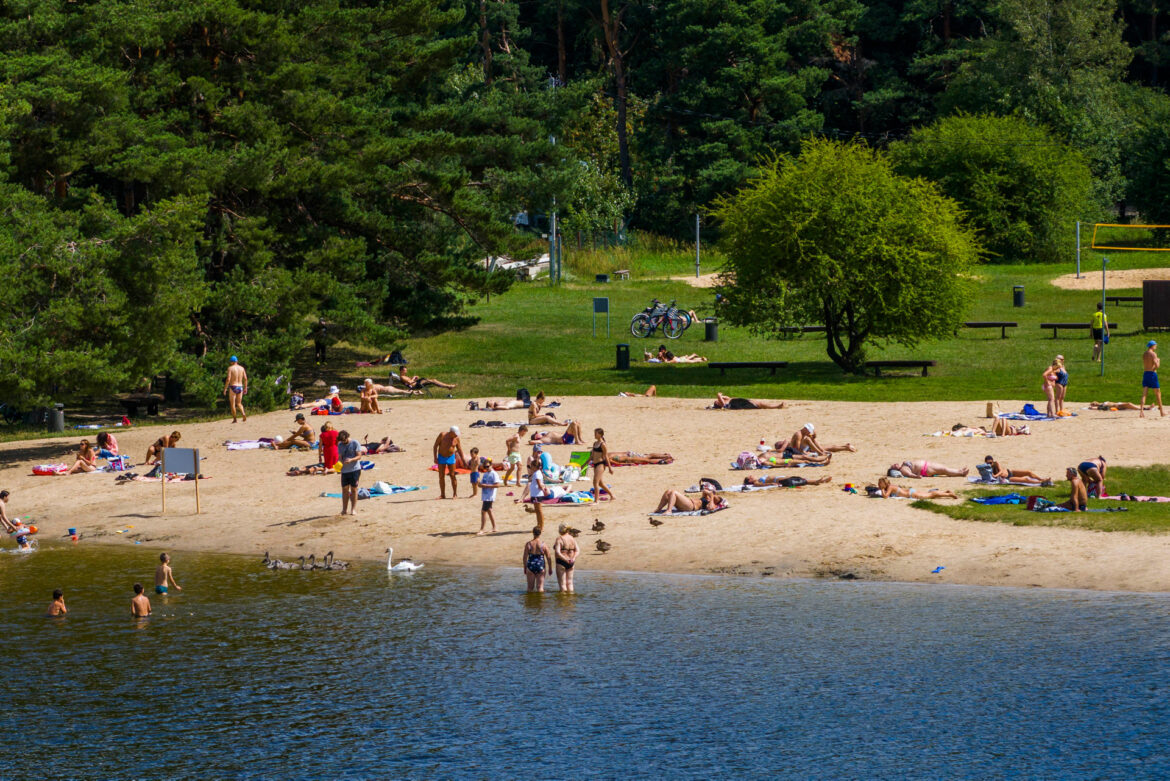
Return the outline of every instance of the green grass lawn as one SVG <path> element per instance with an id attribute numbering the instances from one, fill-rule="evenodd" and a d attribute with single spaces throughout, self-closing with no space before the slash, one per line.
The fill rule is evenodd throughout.
<path id="1" fill-rule="evenodd" d="M 596 260 L 600 253 L 569 253 L 567 282 L 551 288 L 546 281 L 516 284 L 511 291 L 467 308 L 480 322 L 468 329 L 408 340 L 405 350 L 411 373 L 457 383 L 456 397 L 511 396 L 520 386 L 555 394 L 612 394 L 656 384 L 663 396 L 708 397 L 716 390 L 752 397 L 879 401 L 1041 399 L 1039 375 L 1056 353 L 1065 355 L 1071 378 L 1068 399 L 1075 404 L 1104 399 L 1136 401 L 1140 396 L 1141 356 L 1145 343 L 1139 306 L 1108 306 L 1109 318 L 1119 324 L 1106 351 L 1105 377 L 1090 359 L 1091 343 L 1088 332 L 1063 332 L 1058 340 L 1038 326 L 1041 321 L 1088 322 L 1100 291 L 1064 291 L 1051 285 L 1049 279 L 1075 270 L 1074 264 L 984 266 L 966 320 L 1020 322 L 1004 341 L 998 329 L 961 329 L 954 338 L 924 341 L 914 348 L 874 345 L 869 352 L 870 359 L 932 359 L 939 362 L 926 379 L 914 372 L 883 378 L 847 376 L 826 357 L 823 338 L 813 334 L 786 340 L 766 340 L 721 323 L 718 343 L 704 343 L 701 323 L 669 346 L 675 352 L 697 352 L 715 361 L 788 360 L 790 366 L 772 377 L 767 370 L 734 370 L 725 377 L 703 365 L 665 365 L 640 363 L 641 352 L 668 340 L 656 336 L 643 341 L 630 336 L 628 320 L 655 297 L 710 314 L 714 292 L 665 277 L 694 274 L 694 252 L 678 244 L 673 251 L 656 248 L 642 267 L 636 254 L 616 255 L 611 266 Z M 370 374 L 385 380 L 387 368 L 355 369 L 353 361 L 385 352 L 384 346 L 358 347 L 342 344 L 332 351 L 330 364 L 319 373 L 309 362 L 297 368 L 297 384 L 304 386 L 317 377 L 349 387 Z M 1166 262 L 1160 254 L 1119 253 L 1111 257 L 1110 268 L 1156 266 Z M 600 316 L 596 338 L 592 333 L 592 300 L 596 295 L 610 298 L 611 332 L 606 337 L 604 316 Z M 613 271 L 619 261 L 634 272 L 631 281 L 594 283 L 591 271 Z M 635 361 L 627 371 L 615 370 L 615 344 L 628 343 Z M 1012 307 L 1012 286 L 1025 285 L 1026 307 Z M 1100 273 L 1100 257 L 1086 251 L 1082 268 Z M 589 255 L 584 273 L 576 263 L 579 255 Z"/>
<path id="2" fill-rule="evenodd" d="M 1043 513 L 1026 511 L 1021 505 L 986 506 L 967 501 L 959 505 L 942 505 L 927 501 L 914 502 L 912 506 L 963 520 L 1009 523 L 1015 525 L 1061 526 L 1111 531 L 1170 532 L 1170 504 L 1089 499 L 1089 508 L 1126 507 L 1126 512 L 1102 513 Z M 1113 496 L 1123 493 L 1134 495 L 1164 495 L 1170 482 L 1170 466 L 1160 465 L 1140 468 L 1110 466 L 1106 483 L 1108 493 Z M 964 493 L 965 498 L 1001 495 L 1014 492 L 1026 496 L 1039 495 L 1057 502 L 1064 502 L 1070 497 L 1067 482 L 1059 482 L 1052 488 L 1014 486 L 1009 489 L 977 489 Z"/>

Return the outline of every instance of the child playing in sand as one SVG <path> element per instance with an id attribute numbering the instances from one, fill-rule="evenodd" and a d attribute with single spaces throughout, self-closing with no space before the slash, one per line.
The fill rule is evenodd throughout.
<path id="1" fill-rule="evenodd" d="M 521 483 L 521 457 L 519 451 L 521 437 L 521 433 L 517 432 L 509 436 L 506 441 L 506 457 L 505 459 L 507 467 L 503 479 L 504 486 L 507 486 L 509 478 L 515 471 L 516 479 L 516 486 L 519 487 Z M 522 427 L 520 430 L 526 433 L 526 427 Z"/>
<path id="2" fill-rule="evenodd" d="M 168 553 L 162 553 L 160 556 L 160 565 L 156 568 L 155 579 L 155 593 L 161 595 L 166 595 L 168 592 L 168 585 L 174 587 L 178 592 L 183 590 L 175 581 L 173 577 L 173 572 L 170 566 L 170 558 Z"/>

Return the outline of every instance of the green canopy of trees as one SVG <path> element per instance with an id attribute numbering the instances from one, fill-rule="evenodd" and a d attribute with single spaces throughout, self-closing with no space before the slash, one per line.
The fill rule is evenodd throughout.
<path id="1" fill-rule="evenodd" d="M 821 140 L 805 142 L 799 156 L 774 158 L 744 189 L 718 203 L 728 261 L 724 276 L 724 317 L 765 336 L 782 336 L 786 327 L 820 322 L 826 328 L 826 354 L 846 371 L 861 372 L 867 343 L 892 342 L 912 347 L 924 338 L 950 335 L 961 321 L 969 290 L 969 272 L 982 251 L 974 233 L 961 222 L 959 205 L 939 192 L 934 183 L 897 175 L 884 155 L 859 144 Z"/>

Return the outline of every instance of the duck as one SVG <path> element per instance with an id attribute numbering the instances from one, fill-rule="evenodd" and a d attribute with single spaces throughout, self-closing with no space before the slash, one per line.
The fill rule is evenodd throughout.
<path id="1" fill-rule="evenodd" d="M 604 523 L 599 520 L 600 519 L 595 519 L 594 523 L 591 528 L 592 531 L 600 533 L 606 528 Z"/>
<path id="2" fill-rule="evenodd" d="M 664 524 L 664 522 L 655 518 L 650 518 L 649 522 L 652 527 L 658 527 Z"/>
<path id="3" fill-rule="evenodd" d="M 581 530 L 571 527 L 566 530 L 574 538 L 578 537 L 581 532 Z"/>
<path id="4" fill-rule="evenodd" d="M 612 545 L 602 540 L 598 540 L 595 544 L 598 551 L 604 554 L 609 551 L 612 547 Z"/>
<path id="5" fill-rule="evenodd" d="M 387 562 L 387 569 L 391 572 L 412 572 L 421 568 L 425 565 L 422 563 L 415 563 L 408 558 L 401 561 L 397 564 L 393 564 L 393 548 L 387 548 L 386 551 L 388 555 Z"/>

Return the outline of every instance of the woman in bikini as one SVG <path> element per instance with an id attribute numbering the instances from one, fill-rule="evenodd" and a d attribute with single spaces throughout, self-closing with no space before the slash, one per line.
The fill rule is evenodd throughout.
<path id="1" fill-rule="evenodd" d="M 522 559 L 522 567 L 527 579 L 527 589 L 529 593 L 544 591 L 544 585 L 545 577 L 552 572 L 551 555 L 547 545 L 540 539 L 541 531 L 539 526 L 532 529 L 533 538 L 525 544 Z"/>
<path id="2" fill-rule="evenodd" d="M 887 477 L 881 477 L 878 482 L 878 488 L 883 498 L 896 497 L 918 499 L 958 498 L 956 494 L 948 490 L 907 488 L 892 484 Z"/>
<path id="3" fill-rule="evenodd" d="M 528 409 L 528 425 L 542 425 L 567 426 L 568 422 L 563 423 L 556 420 L 554 413 L 546 413 L 542 414 L 541 410 L 545 402 L 545 396 L 541 390 L 532 400 Z"/>
<path id="4" fill-rule="evenodd" d="M 720 509 L 726 505 L 725 500 L 716 494 L 712 486 L 708 483 L 702 483 L 699 497 L 695 499 L 678 490 L 670 489 L 664 492 L 654 513 L 691 512 L 702 510 L 712 511 Z"/>
<path id="5" fill-rule="evenodd" d="M 721 393 L 717 393 L 715 401 L 711 408 L 718 409 L 729 409 L 733 410 L 748 409 L 782 409 L 786 406 L 784 401 L 779 402 L 756 399 L 750 399 L 734 397 L 730 397 Z"/>
<path id="6" fill-rule="evenodd" d="M 398 379 L 409 391 L 418 391 L 427 386 L 433 386 L 448 389 L 454 389 L 456 385 L 442 382 L 432 378 L 423 378 L 420 376 L 410 376 L 405 374 L 404 367 L 400 367 L 400 371 L 398 375 Z"/>
<path id="7" fill-rule="evenodd" d="M 558 584 L 560 591 L 570 593 L 574 592 L 573 570 L 579 551 L 575 538 L 567 532 L 569 527 L 562 523 L 559 527 L 559 535 L 553 546 Z"/>
<path id="8" fill-rule="evenodd" d="M 97 470 L 97 453 L 93 449 L 87 439 L 82 439 L 75 464 L 67 471 L 59 474 L 63 474 L 67 475 L 84 472 L 92 472 Z"/>
<path id="9" fill-rule="evenodd" d="M 798 476 L 793 476 L 787 477 L 776 475 L 766 475 L 761 477 L 754 477 L 750 476 L 745 478 L 743 485 L 748 486 L 761 486 L 778 485 L 784 487 L 801 487 L 807 485 L 816 485 L 831 482 L 833 477 L 827 475 L 815 480 L 811 480 Z"/>
<path id="10" fill-rule="evenodd" d="M 1054 390 L 1055 411 L 1057 416 L 1064 416 L 1064 402 L 1067 391 L 1069 379 L 1069 375 L 1065 366 L 1063 355 L 1057 355 L 1054 361 L 1053 365 L 1056 370 L 1056 376 Z"/>
<path id="11" fill-rule="evenodd" d="M 1047 367 L 1042 374 L 1042 389 L 1045 394 L 1047 402 L 1046 413 L 1049 418 L 1056 417 L 1055 388 L 1057 377 L 1056 361 L 1055 361 Z"/>
<path id="12" fill-rule="evenodd" d="M 161 453 L 164 448 L 174 448 L 181 438 L 181 434 L 177 431 L 173 431 L 168 437 L 161 437 L 154 443 L 149 446 L 147 452 L 144 464 L 149 466 L 157 462 L 161 459 Z"/>
<path id="13" fill-rule="evenodd" d="M 665 345 L 660 345 L 657 352 L 657 356 L 662 363 L 691 363 L 706 362 L 707 358 L 694 353 L 686 355 L 676 355 L 669 351 Z"/>
<path id="14" fill-rule="evenodd" d="M 591 448 L 589 462 L 589 467 L 592 471 L 592 488 L 594 497 L 601 497 L 600 491 L 603 487 L 612 500 L 614 497 L 611 486 L 603 482 L 603 470 L 607 468 L 611 475 L 613 471 L 607 446 L 604 437 L 604 430 L 596 427 L 594 431 L 595 440 Z"/>
<path id="15" fill-rule="evenodd" d="M 652 385 L 643 393 L 621 391 L 618 395 L 620 397 L 655 397 L 657 393 L 656 385 Z"/>
<path id="16" fill-rule="evenodd" d="M 1105 498 L 1107 495 L 1105 491 L 1105 480 L 1107 468 L 1106 459 L 1100 455 L 1096 458 L 1083 461 L 1077 466 L 1078 472 L 1082 475 L 1089 494 L 1095 494 L 1097 498 Z"/>
<path id="17" fill-rule="evenodd" d="M 968 476 L 969 468 L 956 469 L 923 460 L 908 460 L 897 464 L 892 464 L 888 469 L 888 476 L 893 477 L 901 476 L 915 479 L 938 476 L 961 477 Z"/>
<path id="18" fill-rule="evenodd" d="M 1050 486 L 1054 483 L 1051 478 L 1042 478 L 1034 472 L 1027 470 L 1003 468 L 990 454 L 985 457 L 984 463 L 992 467 L 992 477 L 1016 483 L 1024 483 L 1032 485 Z"/>
<path id="19" fill-rule="evenodd" d="M 954 436 L 984 436 L 990 434 L 998 436 L 1030 435 L 1030 427 L 1026 424 L 1018 426 L 1011 425 L 1006 419 L 996 418 L 991 431 L 984 427 L 970 427 L 958 422 L 953 426 L 950 433 Z"/>
<path id="20" fill-rule="evenodd" d="M 539 432 L 533 435 L 530 441 L 534 443 L 561 445 L 572 445 L 581 443 L 584 439 L 578 422 L 570 420 L 561 425 L 566 426 L 564 433 Z"/>
<path id="21" fill-rule="evenodd" d="M 631 451 L 608 451 L 607 454 L 610 464 L 631 465 L 656 465 L 673 463 L 673 456 L 669 453 L 639 453 Z"/>

